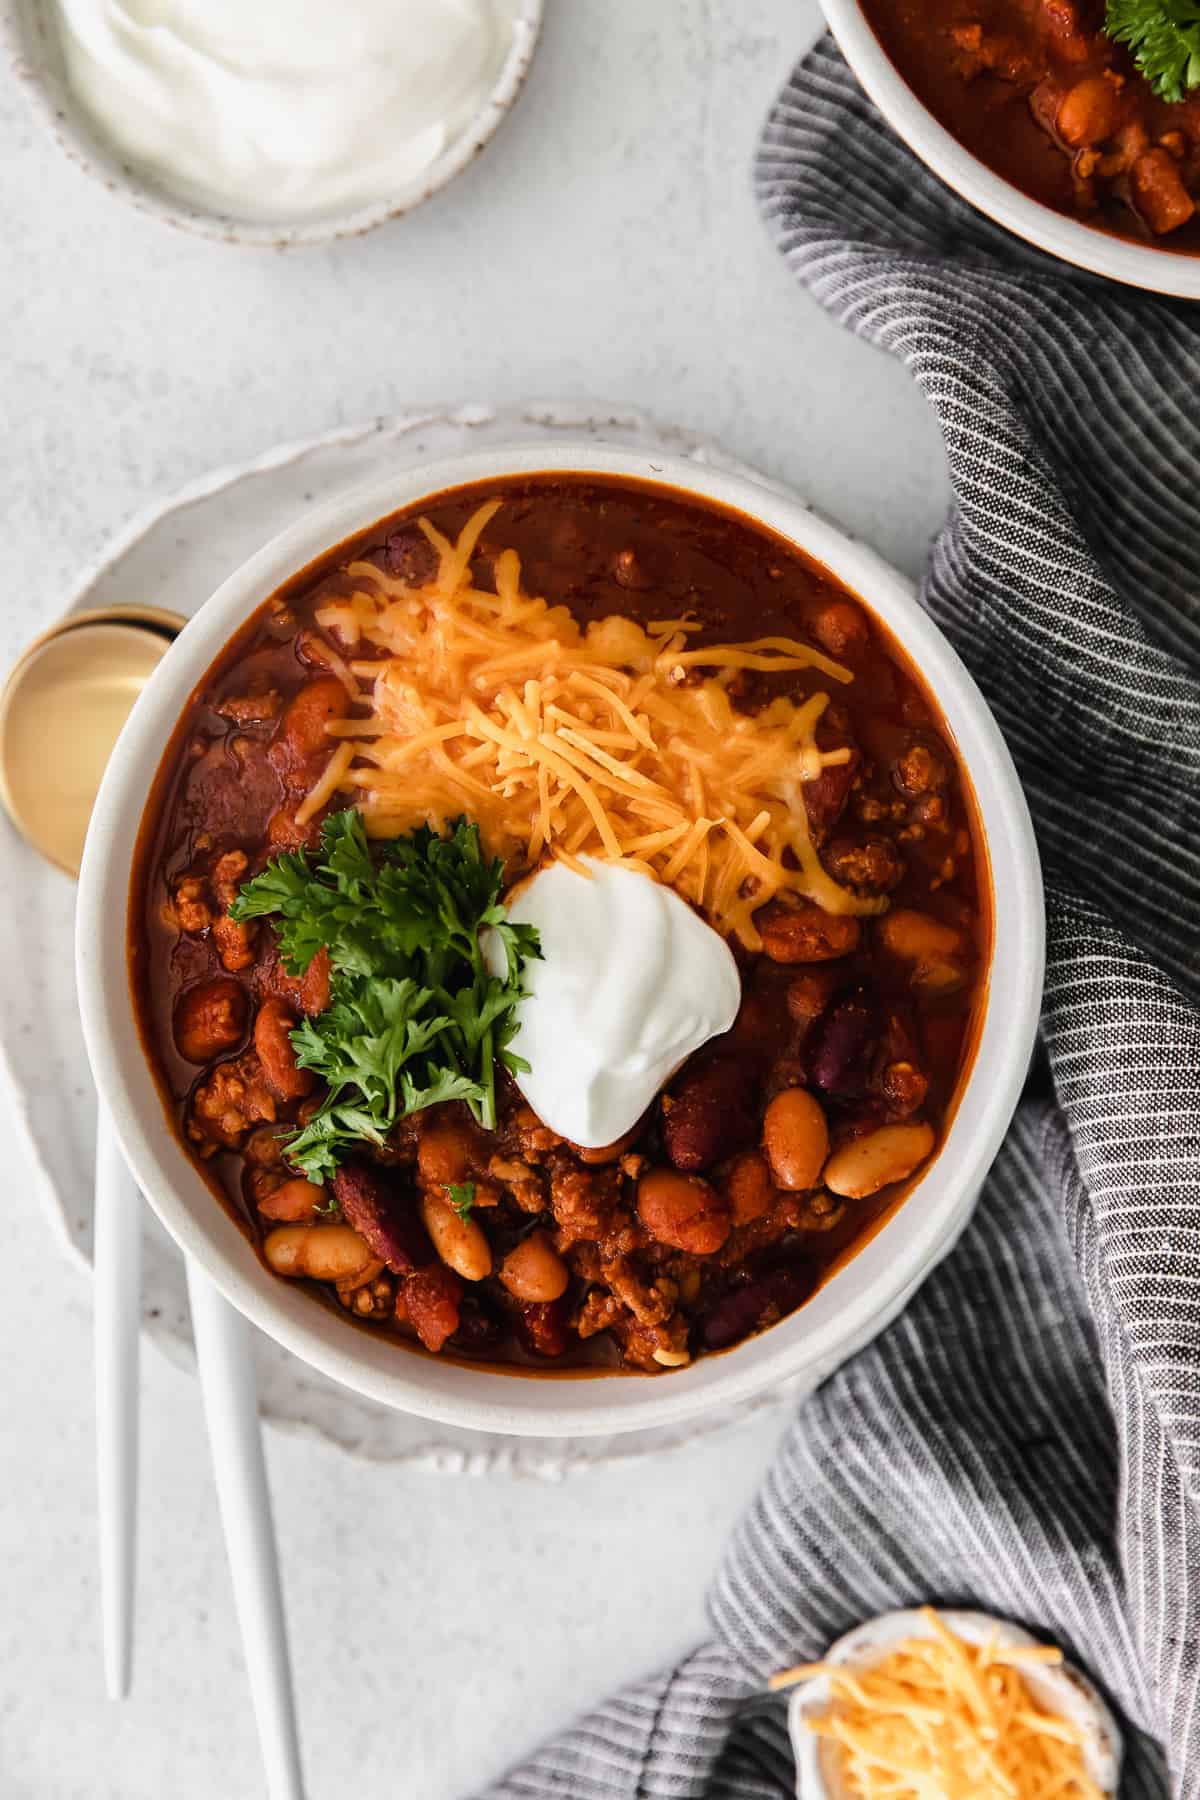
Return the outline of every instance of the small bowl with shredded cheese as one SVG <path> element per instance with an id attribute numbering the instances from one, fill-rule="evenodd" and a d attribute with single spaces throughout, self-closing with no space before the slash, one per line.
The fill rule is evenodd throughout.
<path id="1" fill-rule="evenodd" d="M 775 1689 L 795 1686 L 789 1716 L 800 1800 L 1010 1800 L 1107 1800 L 1118 1793 L 1122 1741 L 1112 1713 L 1090 1680 L 1066 1662 L 1061 1651 L 1005 1620 L 972 1611 L 939 1611 L 928 1607 L 887 1613 L 856 1628 L 834 1644 L 821 1662 L 782 1671 L 769 1684 Z"/>

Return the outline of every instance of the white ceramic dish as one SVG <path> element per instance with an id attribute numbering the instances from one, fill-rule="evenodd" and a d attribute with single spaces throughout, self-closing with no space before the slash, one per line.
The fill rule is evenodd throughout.
<path id="1" fill-rule="evenodd" d="M 1122 1751 L 1121 1737 L 1114 1716 L 1092 1683 L 1071 1665 L 1033 1665 L 1021 1671 L 1032 1696 L 1045 1711 L 1061 1717 L 1084 1733 L 1084 1756 L 1087 1773 L 1104 1796 L 1117 1795 Z M 817 1736 L 805 1725 L 805 1719 L 825 1712 L 831 1700 L 828 1680 L 819 1676 L 796 1688 L 789 1705 L 789 1728 L 796 1760 L 798 1800 L 847 1800 L 847 1790 L 839 1775 L 839 1747 Z M 826 1653 L 825 1661 L 866 1670 L 906 1639 L 932 1636 L 932 1628 L 919 1610 L 897 1610 L 872 1619 L 841 1638 Z M 972 1644 L 983 1644 L 994 1636 L 1000 1644 L 1031 1647 L 1039 1640 L 1007 1621 L 975 1612 L 947 1611 L 940 1616 L 959 1637 Z"/>
<path id="2" fill-rule="evenodd" d="M 741 477 L 662 455 L 583 444 L 487 451 L 401 474 L 311 509 L 226 581 L 186 627 L 143 692 L 117 745 L 96 805 L 81 874 L 77 914 L 77 978 L 85 1039 L 95 1079 L 141 1189 L 179 1245 L 202 1264 L 229 1299 L 288 1349 L 359 1392 L 407 1412 L 476 1429 L 538 1435 L 607 1433 L 677 1423 L 847 1356 L 889 1321 L 964 1225 L 1020 1093 L 1036 1029 L 1042 982 L 1044 925 L 1039 864 L 1029 816 L 1007 748 L 981 696 L 962 664 L 901 579 L 874 555 L 785 496 Z M 973 780 L 993 871 L 995 934 L 989 998 L 974 1070 L 939 1156 L 896 1216 L 803 1309 L 758 1338 L 664 1378 L 530 1378 L 420 1357 L 348 1326 L 264 1270 L 176 1141 L 164 1113 L 131 1013 L 126 974 L 126 911 L 130 869 L 140 818 L 161 752 L 194 687 L 246 616 L 288 576 L 340 541 L 422 497 L 462 483 L 555 469 L 648 479 L 733 506 L 783 534 L 828 567 L 886 622 L 925 674 Z"/>
<path id="3" fill-rule="evenodd" d="M 883 116 L 914 153 L 961 197 L 1020 238 L 1076 266 L 1138 288 L 1191 299 L 1200 298 L 1200 257 L 1127 241 L 1062 215 L 1028 196 L 982 163 L 936 120 L 893 65 L 856 0 L 820 0 L 826 20 L 855 75 Z"/>
<path id="4" fill-rule="evenodd" d="M 250 223 L 207 212 L 170 193 L 128 165 L 91 122 L 68 81 L 51 0 L 0 0 L 0 33 L 14 74 L 23 83 L 35 108 L 62 147 L 78 165 L 119 196 L 170 224 L 233 244 L 286 249 L 358 235 L 414 209 L 453 179 L 487 144 L 519 94 L 534 53 L 542 21 L 543 0 L 512 0 L 513 30 L 509 50 L 489 95 L 469 125 L 419 177 L 389 197 L 346 213 L 298 223 Z"/>

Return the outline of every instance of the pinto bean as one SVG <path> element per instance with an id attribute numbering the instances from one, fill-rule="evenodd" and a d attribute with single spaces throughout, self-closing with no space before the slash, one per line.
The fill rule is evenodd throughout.
<path id="1" fill-rule="evenodd" d="M 435 1112 L 422 1122 L 418 1138 L 417 1163 L 419 1176 L 423 1185 L 434 1188 L 443 1188 L 452 1184 L 462 1184 L 471 1172 L 477 1148 L 476 1136 L 464 1121 Z"/>
<path id="2" fill-rule="evenodd" d="M 269 996 L 260 1007 L 254 1023 L 254 1045 L 269 1085 L 279 1098 L 286 1101 L 305 1097 L 313 1091 L 317 1078 L 313 1071 L 300 1068 L 290 1036 L 297 1023 L 294 1015 L 282 1000 Z"/>
<path id="3" fill-rule="evenodd" d="M 681 1173 L 673 1169 L 654 1168 L 640 1178 L 637 1193 L 637 1210 L 643 1225 L 658 1242 L 695 1255 L 709 1255 L 721 1248 L 729 1234 L 732 1223 L 730 1206 L 711 1184 L 698 1175 Z"/>
<path id="4" fill-rule="evenodd" d="M 302 1177 L 295 1177 L 280 1184 L 257 1202 L 257 1209 L 263 1217 L 274 1220 L 292 1222 L 311 1222 L 316 1212 L 326 1205 L 326 1196 L 322 1188 Z"/>
<path id="5" fill-rule="evenodd" d="M 346 1225 L 294 1224 L 279 1225 L 263 1241 L 263 1253 L 270 1267 L 278 1274 L 290 1277 L 306 1277 L 318 1280 L 344 1282 L 365 1270 L 374 1259 L 369 1246 L 355 1231 Z"/>
<path id="6" fill-rule="evenodd" d="M 482 1280 L 492 1272 L 492 1255 L 486 1235 L 474 1219 L 461 1216 L 447 1200 L 432 1192 L 426 1192 L 421 1199 L 421 1217 L 439 1258 L 465 1280 L 472 1282 Z"/>
<path id="7" fill-rule="evenodd" d="M 1058 107 L 1056 122 L 1057 133 L 1072 149 L 1100 143 L 1114 133 L 1119 123 L 1122 108 L 1119 90 L 1114 81 L 1102 74 L 1084 77 L 1069 88 Z"/>
<path id="8" fill-rule="evenodd" d="M 870 645 L 870 628 L 862 609 L 851 600 L 839 598 L 826 602 L 814 617 L 812 623 L 813 634 L 828 653 L 839 660 L 862 655 Z"/>
<path id="9" fill-rule="evenodd" d="M 845 956 L 857 948 L 861 933 L 860 922 L 856 916 L 829 914 L 811 900 L 794 907 L 772 902 L 756 916 L 765 954 L 775 962 L 789 964 L 827 961 Z"/>
<path id="10" fill-rule="evenodd" d="M 720 1299 L 704 1321 L 702 1332 L 705 1347 L 710 1350 L 724 1349 L 755 1332 L 766 1328 L 796 1309 L 811 1294 L 815 1279 L 813 1272 L 802 1265 L 787 1265 L 732 1290 Z"/>
<path id="11" fill-rule="evenodd" d="M 916 909 L 898 909 L 880 920 L 879 934 L 884 947 L 892 954 L 912 964 L 910 982 L 915 989 L 930 994 L 949 994 L 965 985 L 968 972 L 964 956 L 966 941 L 962 931 Z"/>
<path id="12" fill-rule="evenodd" d="M 765 1215 L 774 1203 L 776 1195 L 767 1161 L 760 1151 L 752 1150 L 738 1156 L 726 1172 L 723 1187 L 731 1207 L 734 1227 L 739 1227 Z"/>
<path id="13" fill-rule="evenodd" d="M 1166 150 L 1153 147 L 1137 158 L 1130 175 L 1131 197 L 1135 208 L 1156 235 L 1171 232 L 1189 220 L 1195 212 L 1195 205 L 1185 186 L 1177 165 Z"/>
<path id="14" fill-rule="evenodd" d="M 396 1313 L 398 1319 L 411 1324 L 425 1348 L 434 1352 L 440 1351 L 446 1342 L 459 1328 L 463 1287 L 460 1278 L 443 1263 L 434 1263 L 409 1275 L 397 1294 Z"/>
<path id="15" fill-rule="evenodd" d="M 803 1191 L 816 1186 L 829 1149 L 828 1125 L 820 1104 L 805 1088 L 792 1087 L 778 1094 L 767 1107 L 763 1125 L 764 1145 L 775 1183 L 784 1190 Z"/>
<path id="16" fill-rule="evenodd" d="M 554 1301 L 565 1292 L 569 1278 L 567 1267 L 543 1231 L 535 1230 L 517 1244 L 506 1256 L 499 1270 L 499 1279 L 513 1296 L 525 1302 L 538 1303 Z"/>
<path id="17" fill-rule="evenodd" d="M 207 1064 L 221 1054 L 236 1047 L 244 1035 L 247 1011 L 247 995 L 241 985 L 233 979 L 216 978 L 198 983 L 184 990 L 174 1007 L 173 1030 L 175 1042 L 181 1056 L 195 1064 Z"/>
<path id="18" fill-rule="evenodd" d="M 662 1102 L 662 1134 L 668 1156 L 676 1168 L 691 1172 L 702 1171 L 752 1140 L 757 1133 L 753 1108 L 754 1062 L 743 1057 L 717 1056 L 688 1066 Z"/>
<path id="19" fill-rule="evenodd" d="M 332 1189 L 345 1217 L 393 1273 L 402 1274 L 435 1261 L 435 1253 L 409 1195 L 399 1192 L 392 1180 L 366 1162 L 347 1161 L 337 1169 L 332 1178 Z"/>
<path id="20" fill-rule="evenodd" d="M 963 934 L 956 928 L 944 923 L 933 916 L 912 908 L 901 908 L 883 916 L 878 925 L 880 940 L 890 953 L 905 960 L 915 961 L 930 954 L 944 956 L 961 951 L 964 946 Z"/>
<path id="21" fill-rule="evenodd" d="M 295 759 L 306 761 L 329 749 L 332 742 L 325 728 L 328 723 L 345 718 L 350 709 L 350 696 L 343 682 L 336 676 L 328 675 L 309 682 L 298 691 L 289 703 L 281 721 L 278 743 L 282 743 Z"/>
<path id="22" fill-rule="evenodd" d="M 589 1166 L 599 1166 L 615 1162 L 633 1146 L 639 1135 L 641 1126 L 640 1122 L 620 1138 L 605 1146 L 593 1147 L 585 1147 L 572 1144 L 570 1147 L 575 1157 L 582 1163 Z"/>
<path id="23" fill-rule="evenodd" d="M 824 1170 L 824 1182 L 831 1192 L 850 1199 L 861 1199 L 874 1194 L 887 1185 L 906 1179 L 928 1157 L 934 1146 L 935 1134 L 926 1122 L 885 1125 L 844 1144 L 829 1159 Z"/>

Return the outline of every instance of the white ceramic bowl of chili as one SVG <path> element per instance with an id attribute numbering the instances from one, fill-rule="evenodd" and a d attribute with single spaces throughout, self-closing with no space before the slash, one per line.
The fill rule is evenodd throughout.
<path id="1" fill-rule="evenodd" d="M 927 167 L 967 202 L 1021 239 L 1077 267 L 1144 290 L 1191 299 L 1200 298 L 1200 256 L 1152 244 L 1141 245 L 1061 214 L 1026 194 L 975 157 L 932 114 L 901 75 L 877 37 L 858 0 L 820 0 L 826 22 L 857 79 L 892 128 Z"/>
<path id="2" fill-rule="evenodd" d="M 181 1249 L 198 1261 L 229 1300 L 270 1336 L 333 1379 L 399 1410 L 470 1428 L 536 1436 L 589 1435 L 675 1424 L 794 1377 L 818 1380 L 888 1323 L 954 1242 L 969 1214 L 1015 1109 L 1034 1043 L 1042 991 L 1044 922 L 1040 866 L 1029 814 L 1009 752 L 988 707 L 960 659 L 918 603 L 909 584 L 872 552 L 773 487 L 692 462 L 590 443 L 480 452 L 395 476 L 312 508 L 227 579 L 185 628 L 144 688 L 113 752 L 95 807 L 80 876 L 77 915 L 77 982 L 86 1043 L 95 1081 L 140 1188 Z M 142 815 L 165 747 L 192 694 L 240 626 L 282 582 L 339 543 L 401 508 L 458 485 L 554 471 L 647 480 L 734 509 L 787 539 L 830 570 L 886 625 L 922 673 L 973 785 L 992 873 L 994 936 L 988 989 L 974 1064 L 939 1152 L 892 1218 L 798 1311 L 758 1337 L 663 1376 L 523 1374 L 428 1356 L 359 1328 L 265 1269 L 185 1151 L 168 1117 L 139 1035 L 129 988 L 127 941 L 131 872 Z"/>

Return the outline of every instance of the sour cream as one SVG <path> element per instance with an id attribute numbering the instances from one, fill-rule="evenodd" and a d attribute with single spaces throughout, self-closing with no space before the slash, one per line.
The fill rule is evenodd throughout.
<path id="1" fill-rule="evenodd" d="M 638 872 L 585 858 L 588 877 L 557 863 L 537 873 L 517 891 L 507 908 L 512 921 L 533 924 L 540 934 L 542 959 L 525 964 L 526 995 L 517 1008 L 518 1030 L 510 1046 L 531 1065 L 516 1081 L 526 1099 L 545 1125 L 583 1148 L 609 1145 L 633 1127 L 663 1085 L 691 1052 L 732 1025 L 740 1003 L 740 975 L 727 943 L 671 889 Z M 500 971 L 504 960 L 494 941 L 485 949 L 490 965 Z"/>
<path id="2" fill-rule="evenodd" d="M 514 0 L 57 0 L 68 79 L 99 130 L 135 169 L 200 208 L 248 222 L 302 222 L 344 212 L 398 195 L 430 167 L 476 116 L 500 74 L 512 38 Z"/>

